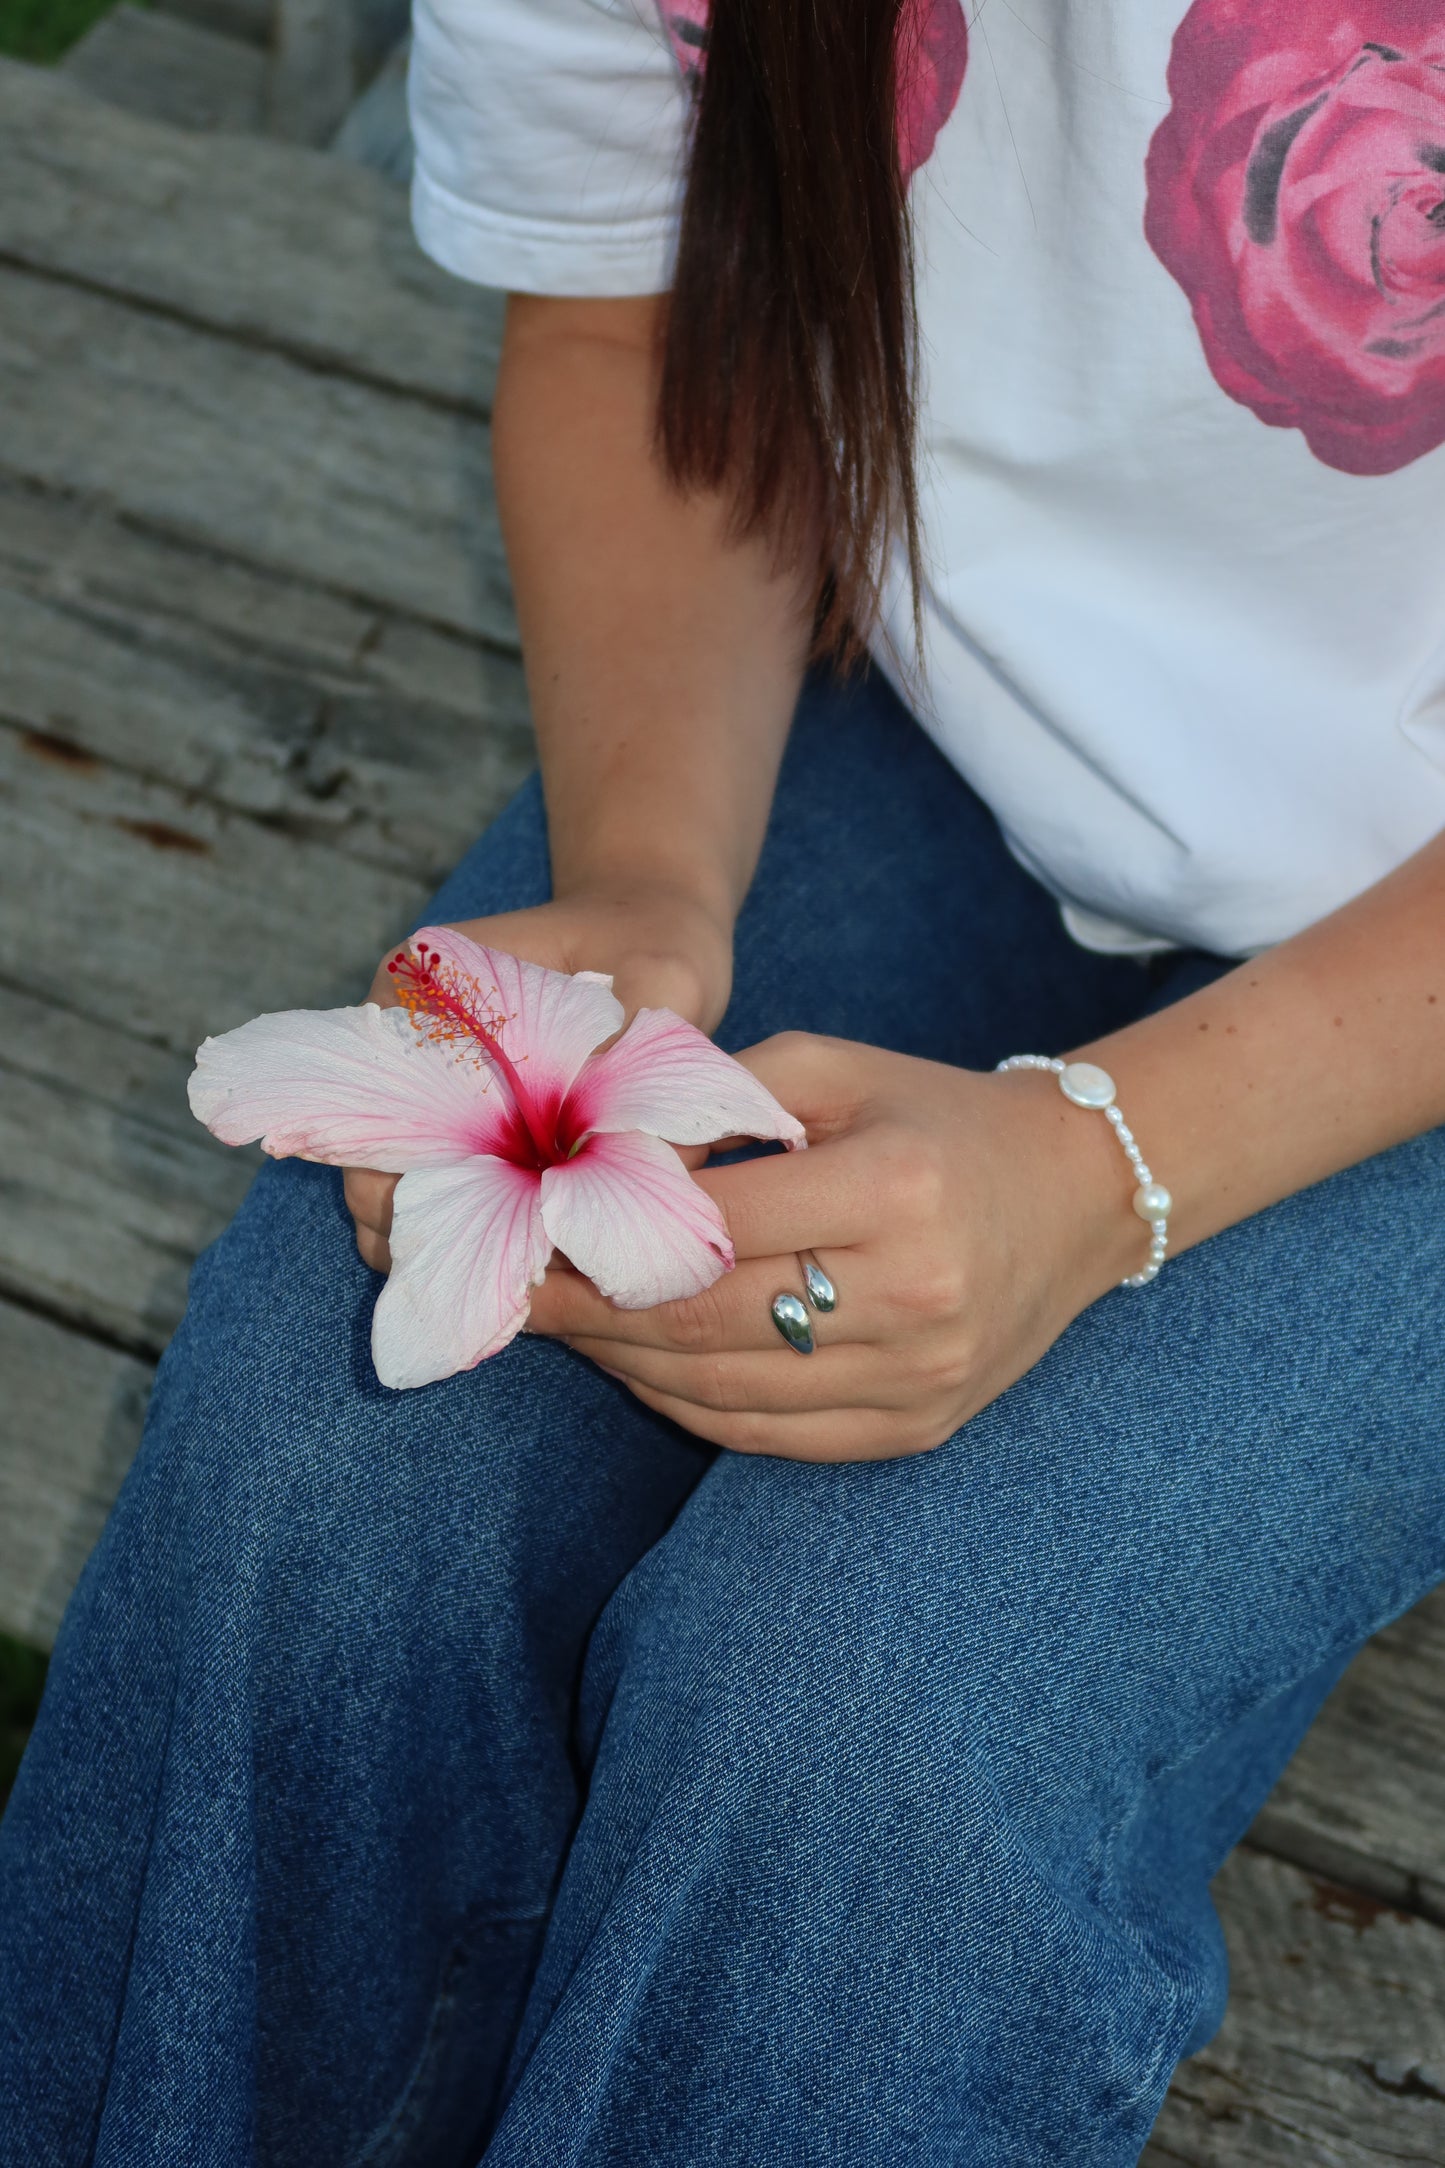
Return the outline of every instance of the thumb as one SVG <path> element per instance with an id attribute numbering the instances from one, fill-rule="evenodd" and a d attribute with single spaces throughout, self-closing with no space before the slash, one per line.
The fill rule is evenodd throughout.
<path id="1" fill-rule="evenodd" d="M 869 1050 L 847 1041 L 796 1030 L 776 1035 L 740 1052 L 736 1057 L 806 1129 L 810 1143 L 821 1141 L 853 1125 L 869 1094 L 865 1060 Z"/>

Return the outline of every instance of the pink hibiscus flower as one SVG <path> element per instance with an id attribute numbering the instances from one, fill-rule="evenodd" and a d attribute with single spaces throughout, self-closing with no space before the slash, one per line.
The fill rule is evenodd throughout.
<path id="1" fill-rule="evenodd" d="M 639 1308 L 700 1293 L 735 1262 L 723 1215 L 671 1149 L 739 1135 L 803 1145 L 803 1128 L 747 1070 L 671 1011 L 642 1009 L 610 1047 L 625 1015 L 606 976 L 555 972 L 477 944 L 450 928 L 426 928 L 389 965 L 402 1005 L 269 1014 L 201 1045 L 188 1091 L 193 1113 L 227 1144 L 261 1143 L 267 1153 L 396 1173 L 390 1276 L 376 1306 L 371 1344 L 378 1378 L 391 1387 L 418 1386 L 477 1365 L 517 1335 L 555 1246 L 621 1308 Z"/>
<path id="2" fill-rule="evenodd" d="M 1176 33 L 1168 76 L 1173 106 L 1152 140 L 1147 162 L 1146 238 L 1189 297 L 1208 365 L 1222 388 L 1270 425 L 1298 428 L 1321 462 L 1354 475 L 1390 474 L 1445 441 L 1445 13 L 1437 0 L 1298 0 L 1273 8 L 1251 0 L 1195 0 Z"/>

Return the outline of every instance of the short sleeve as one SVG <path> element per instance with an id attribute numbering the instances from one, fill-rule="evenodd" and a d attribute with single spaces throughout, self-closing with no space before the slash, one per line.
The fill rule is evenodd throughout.
<path id="1" fill-rule="evenodd" d="M 419 244 L 443 267 L 465 278 L 509 290 L 555 295 L 618 296 L 663 291 L 669 284 L 683 173 L 688 100 L 679 70 L 650 0 L 416 0 L 408 95 L 415 148 L 412 217 Z"/>

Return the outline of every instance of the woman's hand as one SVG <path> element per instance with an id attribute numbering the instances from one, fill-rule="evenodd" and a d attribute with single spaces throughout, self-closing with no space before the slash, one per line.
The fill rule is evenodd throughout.
<path id="1" fill-rule="evenodd" d="M 611 889 L 600 886 L 527 910 L 455 923 L 464 934 L 481 943 L 566 973 L 592 969 L 612 974 L 615 992 L 629 1015 L 640 1006 L 667 1007 L 710 1032 L 720 1020 L 731 988 L 732 928 L 689 894 L 668 887 L 632 885 Z M 344 1176 L 345 1198 L 355 1224 L 358 1249 L 365 1263 L 377 1271 L 388 1271 L 392 1199 L 398 1177 L 366 1169 L 347 1168 Z M 384 1007 L 397 1004 L 387 965 L 393 948 L 379 966 L 366 999 Z"/>
<path id="2" fill-rule="evenodd" d="M 566 1266 L 553 1267 L 535 1297 L 528 1329 L 561 1337 L 622 1381 L 644 1402 L 715 1445 L 812 1461 L 893 1457 L 934 1448 L 1034 1364 L 1081 1309 L 1143 1261 L 1148 1234 L 1130 1209 L 1129 1175 L 1107 1126 L 1069 1107 L 1047 1074 L 982 1075 L 840 1041 L 790 1033 L 756 1047 L 740 1058 L 807 1127 L 811 1149 L 703 1171 L 697 1177 L 723 1209 L 737 1250 L 737 1267 L 699 1297 L 645 1311 L 619 1311 Z M 802 1358 L 783 1342 L 769 1315 L 774 1295 L 803 1287 L 797 1252 L 811 1248 L 838 1291 L 837 1311 L 814 1319 L 816 1353 Z"/>

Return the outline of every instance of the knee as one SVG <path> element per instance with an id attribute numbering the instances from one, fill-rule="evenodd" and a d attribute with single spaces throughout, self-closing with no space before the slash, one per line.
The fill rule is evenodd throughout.
<path id="1" fill-rule="evenodd" d="M 324 1617 L 342 1631 L 364 1618 L 429 1623 L 445 1643 L 475 1632 L 479 1613 L 522 1601 L 533 1536 L 546 1516 L 545 1410 L 568 1355 L 550 1344 L 525 1342 L 477 1371 L 411 1393 L 385 1389 L 375 1378 L 369 1348 L 371 1314 L 381 1282 L 359 1262 L 335 1170 L 291 1162 L 265 1168 L 236 1221 L 197 1265 L 187 1317 L 162 1366 L 138 1472 L 169 1489 L 181 1513 L 180 1543 L 218 1585 L 243 1583 L 265 1593 L 266 1609 L 285 1614 L 291 1627 Z"/>
<path id="2" fill-rule="evenodd" d="M 618 1823 L 610 1834 L 645 1882 L 639 1909 L 661 1921 L 721 1906 L 749 1950 L 790 1971 L 799 2009 L 825 2002 L 856 2045 L 906 2015 L 954 2103 L 1001 2071 L 1017 2073 L 1016 2098 L 996 2103 L 1006 2121 L 1025 2099 L 1061 2099 L 1081 2120 L 1055 2135 L 1058 2158 L 1080 2157 L 1105 2127 L 1143 2128 L 1196 2013 L 1197 1985 L 1178 1951 L 1153 1948 L 1110 1883 L 1110 1834 L 1119 1805 L 1107 1781 L 1080 1787 L 1044 1767 L 1044 1748 L 1056 1718 L 1060 1647 L 1046 1616 L 1032 1636 L 999 1623 L 1000 1586 L 981 1571 L 970 1588 L 942 1551 L 893 1543 L 877 1477 L 721 1461 L 668 1538 L 636 1571 L 606 1616 L 595 1642 L 586 1695 L 599 1730 L 597 1791 Z M 607 1778 L 620 1762 L 629 1772 L 621 1801 Z M 873 2038 L 880 2058 L 903 2052 L 896 2041 Z M 688 1863 L 689 1895 L 678 1895 L 678 1860 Z M 729 1511 L 703 1495 L 717 1477 Z"/>

